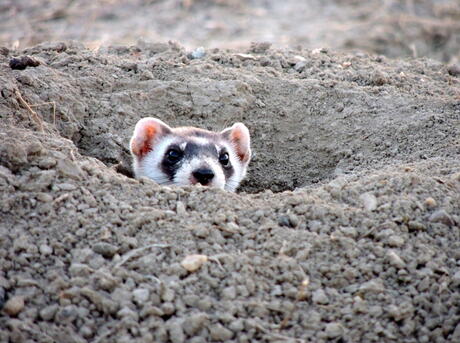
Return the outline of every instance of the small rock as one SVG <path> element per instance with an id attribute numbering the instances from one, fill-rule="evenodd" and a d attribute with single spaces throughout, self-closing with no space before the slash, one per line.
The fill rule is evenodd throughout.
<path id="1" fill-rule="evenodd" d="M 405 268 L 406 264 L 401 258 L 395 251 L 390 250 L 387 254 L 387 258 L 389 262 L 391 265 L 396 267 L 399 269 Z"/>
<path id="2" fill-rule="evenodd" d="M 375 196 L 373 194 L 369 193 L 365 193 L 360 196 L 360 200 L 363 202 L 364 208 L 368 211 L 372 211 L 376 209 L 377 207 L 377 200 Z"/>
<path id="3" fill-rule="evenodd" d="M 424 231 L 426 228 L 424 224 L 418 221 L 409 221 L 408 224 L 407 223 L 409 229 L 413 231 Z"/>
<path id="4" fill-rule="evenodd" d="M 15 316 L 21 312 L 25 306 L 24 299 L 22 296 L 15 296 L 13 297 L 7 301 L 3 309 L 7 314 L 11 316 Z"/>
<path id="5" fill-rule="evenodd" d="M 117 302 L 113 301 L 110 299 L 103 296 L 94 290 L 87 287 L 85 287 L 80 290 L 81 294 L 86 297 L 95 305 L 97 310 L 102 312 L 105 314 L 115 314 L 118 310 L 119 306 Z"/>
<path id="6" fill-rule="evenodd" d="M 134 302 L 138 304 L 139 305 L 143 305 L 148 300 L 150 295 L 150 291 L 147 289 L 143 288 L 140 288 L 133 290 L 133 296 Z"/>
<path id="7" fill-rule="evenodd" d="M 53 249 L 49 246 L 45 244 L 41 244 L 39 248 L 39 250 L 41 254 L 46 256 L 51 254 L 53 251 Z"/>
<path id="8" fill-rule="evenodd" d="M 69 272 L 72 277 L 86 277 L 90 275 L 93 271 L 88 265 L 79 263 L 72 263 L 70 267 L 69 268 Z"/>
<path id="9" fill-rule="evenodd" d="M 42 319 L 48 321 L 53 319 L 59 307 L 57 304 L 52 304 L 54 305 L 50 305 L 40 310 L 39 314 Z"/>
<path id="10" fill-rule="evenodd" d="M 17 58 L 13 58 L 9 61 L 9 65 L 11 69 L 16 70 L 23 70 L 27 68 L 28 67 L 36 67 L 40 65 L 40 63 L 36 58 L 29 56 L 22 56 Z"/>
<path id="11" fill-rule="evenodd" d="M 163 314 L 167 316 L 171 316 L 176 310 L 174 304 L 170 302 L 166 302 L 161 305 L 161 309 L 160 309 L 163 313 Z"/>
<path id="12" fill-rule="evenodd" d="M 426 198 L 424 202 L 427 207 L 432 208 L 436 207 L 437 205 L 437 203 L 435 199 L 431 197 L 427 197 L 429 198 Z"/>
<path id="13" fill-rule="evenodd" d="M 195 255 L 189 255 L 184 258 L 181 263 L 182 267 L 188 271 L 193 272 L 199 269 L 204 263 L 208 261 L 208 257 L 205 255 L 193 254 Z"/>
<path id="14" fill-rule="evenodd" d="M 211 327 L 210 332 L 211 339 L 217 341 L 222 341 L 224 342 L 230 340 L 233 336 L 233 332 L 220 324 L 216 324 Z"/>
<path id="15" fill-rule="evenodd" d="M 331 339 L 337 338 L 342 336 L 344 332 L 344 328 L 338 323 L 329 323 L 326 325 L 325 332 L 327 337 Z"/>
<path id="16" fill-rule="evenodd" d="M 107 258 L 111 258 L 112 257 L 117 253 L 118 249 L 119 248 L 111 244 L 104 242 L 99 242 L 95 244 L 94 244 L 92 248 L 94 252 L 95 252 Z"/>
<path id="17" fill-rule="evenodd" d="M 454 226 L 455 224 L 453 220 L 449 214 L 444 210 L 439 210 L 432 213 L 433 214 L 429 217 L 429 221 L 432 222 L 437 223 L 441 223 L 448 226 Z"/>
<path id="18" fill-rule="evenodd" d="M 258 59 L 254 56 L 250 54 L 238 53 L 237 53 L 233 56 L 237 57 L 243 61 L 247 60 L 251 60 L 254 61 Z"/>
<path id="19" fill-rule="evenodd" d="M 373 85 L 378 86 L 382 86 L 388 83 L 388 77 L 383 73 L 379 71 L 375 71 L 371 76 L 371 81 Z"/>
<path id="20" fill-rule="evenodd" d="M 329 53 L 328 52 L 327 48 L 316 48 L 318 49 L 313 49 L 311 53 L 314 55 L 322 53 L 325 54 Z"/>
<path id="21" fill-rule="evenodd" d="M 460 284 L 460 270 L 456 272 L 452 277 L 452 282 L 455 287 L 459 286 Z"/>
<path id="22" fill-rule="evenodd" d="M 388 244 L 393 247 L 401 247 L 404 243 L 405 242 L 403 238 L 400 236 L 394 235 L 390 235 L 392 236 L 388 237 Z"/>
<path id="23" fill-rule="evenodd" d="M 180 201 L 177 201 L 176 204 L 176 213 L 182 216 L 187 214 L 186 209 L 184 203 Z"/>
<path id="24" fill-rule="evenodd" d="M 344 235 L 350 237 L 354 238 L 357 237 L 357 232 L 356 228 L 352 227 L 341 227 L 340 230 Z"/>
<path id="25" fill-rule="evenodd" d="M 199 59 L 205 56 L 206 54 L 205 49 L 202 47 L 200 47 L 194 50 L 194 51 L 190 53 L 188 57 L 191 59 Z"/>
<path id="26" fill-rule="evenodd" d="M 202 238 L 206 238 L 209 234 L 210 232 L 208 228 L 204 227 L 198 227 L 193 229 L 193 234 L 197 237 Z"/>
<path id="27" fill-rule="evenodd" d="M 300 61 L 296 63 L 293 68 L 298 72 L 302 72 L 307 64 L 307 62 L 305 61 Z"/>
<path id="28" fill-rule="evenodd" d="M 361 285 L 359 289 L 363 292 L 374 292 L 379 293 L 384 291 L 385 289 L 383 283 L 380 279 L 374 279 L 376 280 L 371 280 L 362 284 Z"/>
<path id="29" fill-rule="evenodd" d="M 174 301 L 175 297 L 175 293 L 173 289 L 166 286 L 161 295 L 161 299 L 165 302 L 170 302 Z"/>
<path id="30" fill-rule="evenodd" d="M 453 65 L 449 65 L 447 68 L 448 73 L 452 76 L 456 76 L 454 77 L 460 76 L 460 64 L 451 64 Z"/>
<path id="31" fill-rule="evenodd" d="M 183 330 L 181 323 L 177 320 L 173 321 L 168 322 L 166 325 L 168 329 L 170 339 L 172 343 L 181 343 L 185 342 L 186 337 Z"/>
<path id="32" fill-rule="evenodd" d="M 117 312 L 117 317 L 120 318 L 130 318 L 135 320 L 136 322 L 139 318 L 138 313 L 132 310 L 128 307 L 124 307 Z"/>
<path id="33" fill-rule="evenodd" d="M 328 304 L 329 302 L 329 300 L 326 294 L 323 289 L 319 289 L 315 291 L 314 290 L 312 297 L 313 302 L 319 304 Z"/>
<path id="34" fill-rule="evenodd" d="M 61 307 L 59 308 L 55 315 L 55 320 L 60 323 L 70 323 L 75 320 L 78 316 L 78 313 L 75 305 L 67 305 L 69 306 Z"/>
<path id="35" fill-rule="evenodd" d="M 0 55 L 7 56 L 8 56 L 10 51 L 9 50 L 8 48 L 4 47 L 0 47 Z"/>
<path id="36" fill-rule="evenodd" d="M 59 190 L 67 192 L 72 191 L 77 189 L 78 188 L 74 185 L 70 183 L 62 183 L 57 185 L 56 185 Z"/>
<path id="37" fill-rule="evenodd" d="M 234 286 L 230 286 L 225 288 L 222 290 L 222 297 L 223 299 L 232 300 L 236 298 L 236 289 Z"/>
<path id="38" fill-rule="evenodd" d="M 186 317 L 183 324 L 183 328 L 187 335 L 192 336 L 194 335 L 204 327 L 204 325 L 208 319 L 207 315 L 204 313 L 195 313 L 197 314 L 192 314 Z"/>

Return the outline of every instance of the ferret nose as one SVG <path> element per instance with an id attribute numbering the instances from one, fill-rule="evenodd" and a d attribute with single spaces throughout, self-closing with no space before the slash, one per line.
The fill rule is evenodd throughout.
<path id="1" fill-rule="evenodd" d="M 192 174 L 201 185 L 207 185 L 212 180 L 214 176 L 214 172 L 210 169 L 206 168 L 202 168 L 195 170 Z"/>

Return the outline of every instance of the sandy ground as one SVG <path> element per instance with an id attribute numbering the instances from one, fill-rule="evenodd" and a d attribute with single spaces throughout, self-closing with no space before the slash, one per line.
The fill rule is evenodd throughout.
<path id="1" fill-rule="evenodd" d="M 93 48 L 111 44 L 132 45 L 141 40 L 159 42 L 174 40 L 191 49 L 201 46 L 208 48 L 247 48 L 252 41 L 269 41 L 278 47 L 292 47 L 298 45 L 308 49 L 325 48 L 366 51 L 393 57 L 419 57 L 426 56 L 445 62 L 453 63 L 460 61 L 460 3 L 456 0 L 371 0 L 367 1 L 351 0 L 282 0 L 104 0 L 100 1 L 80 0 L 47 1 L 43 0 L 1 0 L 0 5 L 0 41 L 3 45 L 21 48 L 52 40 L 78 40 Z"/>
<path id="2" fill-rule="evenodd" d="M 94 2 L 72 1 L 58 17 L 58 2 L 0 2 L 0 8 L 18 11 L 14 18 L 34 26 L 32 32 L 3 19 L 0 37 L 6 48 L 0 48 L 0 342 L 455 342 L 460 340 L 460 148 L 460 69 L 455 63 L 458 53 L 458 37 L 454 33 L 439 50 L 422 41 L 431 59 L 391 59 L 380 54 L 407 56 L 384 43 L 356 52 L 345 51 L 345 35 L 355 33 L 355 42 L 361 41 L 360 31 L 346 31 L 342 37 L 327 41 L 333 48 L 313 49 L 317 38 L 288 35 L 292 41 L 276 41 L 273 46 L 249 43 L 261 37 L 254 31 L 224 35 L 220 42 L 207 28 L 202 9 L 248 17 L 245 11 L 264 8 L 260 18 L 275 18 L 276 11 L 296 12 L 293 6 L 278 8 L 270 2 L 193 1 Z M 246 180 L 236 194 L 205 188 L 160 187 L 150 180 L 130 178 L 128 142 L 137 119 L 154 115 L 173 126 L 190 124 L 217 130 L 243 120 L 252 134 L 254 156 Z M 173 38 L 184 42 L 131 42 L 138 33 L 123 29 L 147 17 L 147 8 L 166 21 L 183 16 L 201 24 L 201 30 L 184 19 Z M 431 22 L 439 19 L 455 32 L 455 2 L 385 2 L 387 11 L 411 11 Z M 362 18 L 357 15 L 374 2 L 310 2 L 331 18 L 342 16 L 347 25 Z M 69 16 L 76 21 L 86 8 L 93 8 L 92 28 L 104 31 L 104 21 L 113 24 L 112 47 L 90 35 L 77 36 Z M 187 255 L 204 254 L 206 261 L 192 273 L 181 264 Z M 38 63 L 23 70 L 10 68 L 12 58 L 29 56 Z M 195 46 L 211 44 L 202 58 L 189 57 Z M 42 40 L 74 38 L 80 41 L 42 42 Z M 121 16 L 129 7 L 140 16 Z M 101 15 L 113 7 L 117 15 Z M 280 19 L 273 32 L 286 26 Z M 152 27 L 164 27 L 159 21 L 152 20 Z M 372 14 L 384 19 L 386 11 Z M 384 32 L 393 32 L 391 21 Z M 372 47 L 384 49 L 375 55 Z M 293 43 L 305 46 L 281 47 Z"/>

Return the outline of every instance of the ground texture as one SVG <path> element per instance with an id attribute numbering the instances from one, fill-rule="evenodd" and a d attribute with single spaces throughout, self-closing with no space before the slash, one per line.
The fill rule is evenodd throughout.
<path id="1" fill-rule="evenodd" d="M 360 52 L 344 52 L 334 49 L 282 48 L 258 42 L 239 49 L 208 48 L 202 58 L 192 58 L 193 48 L 175 43 L 141 43 L 88 49 L 78 42 L 64 41 L 29 46 L 19 50 L 0 48 L 0 309 L 0 342 L 9 342 L 365 342 L 460 342 L 460 68 L 431 59 L 396 59 Z M 154 115 L 172 126 L 189 124 L 219 130 L 241 120 L 252 132 L 254 157 L 245 181 L 237 194 L 199 187 L 184 188 L 162 187 L 147 179 L 135 180 L 130 177 L 128 142 L 137 119 Z M 204 255 L 196 272 L 185 269 L 183 262 L 188 255 Z M 181 1 L 182 10 L 194 11 L 208 1 Z M 231 4 L 214 1 L 212 5 L 220 9 Z M 151 6 L 166 5 L 161 1 L 151 1 Z"/>

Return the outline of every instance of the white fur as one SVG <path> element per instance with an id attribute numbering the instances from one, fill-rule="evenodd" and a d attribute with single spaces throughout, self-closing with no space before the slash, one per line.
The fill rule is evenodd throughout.
<path id="1" fill-rule="evenodd" d="M 148 153 L 139 161 L 137 157 L 134 157 L 133 162 L 133 168 L 136 178 L 143 176 L 145 176 L 153 180 L 159 184 L 166 185 L 172 184 L 167 175 L 162 172 L 160 166 L 167 149 L 176 139 L 173 137 L 167 137 L 160 140 L 155 146 L 153 150 Z"/>
<path id="2" fill-rule="evenodd" d="M 228 191 L 234 192 L 239 185 L 240 181 L 245 177 L 247 164 L 243 165 L 236 153 L 234 148 L 231 143 L 225 141 L 220 142 L 226 149 L 229 155 L 230 162 L 233 167 L 234 171 L 231 177 L 227 181 L 225 185 L 224 189 Z"/>

